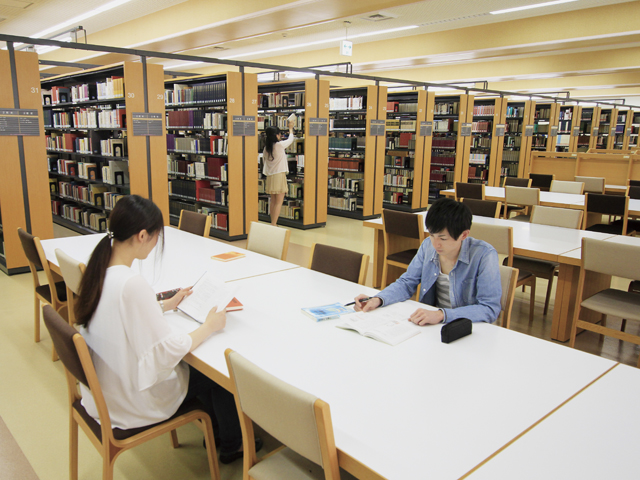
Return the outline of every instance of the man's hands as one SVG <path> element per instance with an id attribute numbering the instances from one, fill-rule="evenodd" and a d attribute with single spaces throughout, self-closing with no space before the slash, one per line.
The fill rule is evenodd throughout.
<path id="1" fill-rule="evenodd" d="M 192 287 L 188 287 L 179 290 L 174 296 L 168 299 L 164 300 L 164 311 L 168 311 L 176 309 L 180 302 L 186 297 L 193 294 Z"/>
<path id="2" fill-rule="evenodd" d="M 369 312 L 380 306 L 382 302 L 379 297 L 373 297 L 366 301 L 361 300 L 369 298 L 367 295 L 361 294 L 354 298 L 355 302 L 354 307 L 355 311 Z"/>
<path id="3" fill-rule="evenodd" d="M 444 313 L 440 310 L 436 310 L 418 309 L 410 316 L 409 320 L 417 325 L 423 326 L 429 324 L 438 324 L 444 320 Z"/>

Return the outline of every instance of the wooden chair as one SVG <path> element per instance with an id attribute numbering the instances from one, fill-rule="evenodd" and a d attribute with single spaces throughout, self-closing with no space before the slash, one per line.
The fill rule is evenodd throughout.
<path id="1" fill-rule="evenodd" d="M 334 437 L 329 405 L 314 396 L 286 383 L 261 369 L 231 349 L 227 349 L 225 353 L 231 383 L 235 388 L 235 398 L 243 434 L 244 460 L 244 479 L 316 479 L 337 480 L 341 477 Z M 285 446 L 258 460 L 256 456 L 254 441 L 253 424 L 254 422 Z"/>
<path id="2" fill-rule="evenodd" d="M 585 298 L 575 309 L 571 331 L 570 346 L 574 348 L 578 328 L 595 332 L 599 334 L 640 345 L 640 336 L 634 335 L 605 326 L 606 315 L 612 315 L 626 319 L 640 321 L 640 294 L 609 288 Z M 625 278 L 637 279 L 639 275 L 638 268 L 640 264 L 640 247 L 588 238 L 582 238 L 581 265 L 577 294 L 578 299 L 583 298 L 586 273 L 591 272 Z M 582 307 L 602 314 L 601 325 L 580 319 Z M 640 357 L 637 365 L 640 367 Z"/>
<path id="3" fill-rule="evenodd" d="M 640 180 L 633 180 L 629 179 L 628 182 L 628 186 L 640 186 Z"/>
<path id="4" fill-rule="evenodd" d="M 386 287 L 388 283 L 388 272 L 389 266 L 393 266 L 406 269 L 417 252 L 421 244 L 425 237 L 424 229 L 422 223 L 422 217 L 418 215 L 410 213 L 384 209 L 382 213 L 384 234 L 384 259 L 382 277 L 382 288 Z"/>
<path id="5" fill-rule="evenodd" d="M 531 223 L 569 228 L 575 229 L 579 229 L 582 223 L 583 211 L 581 210 L 539 206 L 534 206 L 531 217 Z M 559 263 L 551 261 L 535 259 L 518 255 L 514 255 L 513 266 L 520 269 L 532 272 L 538 278 L 543 278 L 548 281 L 548 285 L 545 300 L 543 315 L 547 314 L 553 282 L 553 280 L 559 269 Z"/>
<path id="6" fill-rule="evenodd" d="M 513 267 L 513 261 L 514 257 L 513 250 L 513 228 L 508 226 L 473 223 L 470 232 L 471 237 L 482 240 L 492 245 L 496 250 L 499 256 L 504 257 L 503 266 Z M 535 302 L 536 277 L 532 272 L 520 269 L 518 269 L 518 276 L 516 284 L 516 288 L 522 286 L 523 288 L 528 285 L 531 287 L 529 317 L 530 323 L 533 319 Z"/>
<path id="7" fill-rule="evenodd" d="M 640 231 L 640 221 L 637 216 L 633 215 L 628 215 L 627 226 L 627 232 L 635 232 L 636 236 Z M 640 200 L 640 186 L 628 186 L 626 195 L 628 196 L 630 200 Z M 612 222 L 614 225 L 618 225 L 622 223 L 623 219 Z"/>
<path id="8" fill-rule="evenodd" d="M 41 302 L 52 306 L 55 310 L 59 312 L 67 305 L 66 288 L 64 281 L 56 281 L 50 268 L 39 238 L 28 233 L 21 228 L 18 228 L 18 234 L 32 274 L 34 284 L 35 300 L 34 323 L 34 338 L 35 342 L 40 342 L 40 316 Z M 37 272 L 38 267 L 43 270 L 48 282 L 46 285 L 41 285 Z M 52 348 L 52 358 L 54 362 L 58 359 L 55 348 Z"/>
<path id="9" fill-rule="evenodd" d="M 629 197 L 618 195 L 605 195 L 590 193 L 585 194 L 585 230 L 605 233 L 609 233 L 613 235 L 627 235 L 628 231 L 627 225 L 628 221 L 628 211 Z M 596 223 L 587 227 L 587 217 L 590 213 L 598 215 L 601 221 L 603 215 L 607 215 L 621 218 L 621 220 L 607 224 L 601 223 Z"/>
<path id="10" fill-rule="evenodd" d="M 179 446 L 175 430 L 179 427 L 194 422 L 204 433 L 212 480 L 216 480 L 220 478 L 216 456 L 216 450 L 211 420 L 198 400 L 182 405 L 171 418 L 163 422 L 149 426 L 125 430 L 112 428 L 108 410 L 88 347 L 83 337 L 50 307 L 46 306 L 44 310 L 44 320 L 63 364 L 67 380 L 69 400 L 70 430 L 70 480 L 78 480 L 78 424 L 81 427 L 103 458 L 102 480 L 112 480 L 115 460 L 122 452 L 166 433 L 170 433 L 174 448 Z M 100 424 L 90 416 L 82 405 L 77 385 L 78 381 L 90 389 L 99 413 Z"/>
<path id="11" fill-rule="evenodd" d="M 499 218 L 501 212 L 502 202 L 486 200 L 481 200 L 465 198 L 461 198 L 460 201 L 469 207 L 473 215 L 494 218 Z"/>
<path id="12" fill-rule="evenodd" d="M 512 205 L 516 205 L 522 213 L 510 219 L 515 220 L 529 222 L 530 220 L 530 216 L 529 207 L 540 204 L 540 189 L 536 188 L 513 187 L 507 186 L 505 189 L 505 203 L 507 206 L 504 211 L 505 213 L 505 219 L 509 219 L 509 217 L 512 212 L 508 207 Z"/>
<path id="13" fill-rule="evenodd" d="M 575 194 L 582 195 L 584 192 L 585 185 L 583 182 L 571 181 L 566 181 L 552 180 L 549 190 L 550 192 L 561 193 Z"/>
<path id="14" fill-rule="evenodd" d="M 508 177 L 504 177 L 503 187 L 510 186 L 522 187 L 526 188 L 530 188 L 532 182 L 531 178 L 525 179 L 526 178 Z"/>
<path id="15" fill-rule="evenodd" d="M 59 267 L 66 286 L 68 320 L 69 324 L 73 326 L 76 322 L 75 313 L 75 303 L 79 294 L 81 280 L 86 269 L 86 265 L 76 260 L 60 249 L 56 249 L 55 252 Z"/>
<path id="16" fill-rule="evenodd" d="M 552 182 L 555 178 L 555 175 L 542 174 L 538 174 L 530 173 L 528 177 L 532 180 L 531 187 L 540 189 L 542 191 L 549 191 Z"/>
<path id="17" fill-rule="evenodd" d="M 211 216 L 186 210 L 181 210 L 178 228 L 180 230 L 207 238 L 210 236 L 211 220 L 212 220 Z"/>
<path id="18" fill-rule="evenodd" d="M 502 291 L 501 302 L 501 312 L 498 320 L 502 327 L 509 329 L 510 328 L 511 314 L 515 292 L 517 285 L 519 269 L 501 265 L 500 270 Z"/>
<path id="19" fill-rule="evenodd" d="M 247 242 L 246 249 L 258 253 L 282 260 L 286 260 L 291 230 L 253 221 L 250 226 Z"/>
<path id="20" fill-rule="evenodd" d="M 455 190 L 455 196 L 456 200 L 463 198 L 468 198 L 481 200 L 485 200 L 485 185 L 480 183 L 471 183 L 455 182 L 454 186 Z"/>
<path id="21" fill-rule="evenodd" d="M 575 176 L 574 181 L 584 183 L 584 193 L 594 193 L 605 194 L 605 177 L 593 177 L 579 176 Z"/>
<path id="22" fill-rule="evenodd" d="M 369 256 L 358 252 L 326 245 L 314 243 L 311 248 L 311 254 L 308 268 L 332 276 L 363 285 L 365 284 L 366 277 L 369 264 Z"/>

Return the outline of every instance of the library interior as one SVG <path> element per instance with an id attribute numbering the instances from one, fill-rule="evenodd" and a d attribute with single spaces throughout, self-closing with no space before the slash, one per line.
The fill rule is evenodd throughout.
<path id="1" fill-rule="evenodd" d="M 0 325 L 0 479 L 11 480 L 214 478 L 439 479 L 637 478 L 640 472 L 633 441 L 640 426 L 636 405 L 640 389 L 640 101 L 640 0 L 241 0 L 0 0 L 0 288 L 7 313 Z M 77 332 L 76 314 L 84 271 L 97 244 L 121 245 L 110 224 L 130 194 L 151 200 L 164 219 L 163 242 L 131 263 L 131 273 L 156 293 L 164 329 L 174 336 L 196 335 L 210 308 L 226 304 L 226 324 L 138 393 L 151 394 L 186 363 L 234 395 L 243 435 L 241 450 L 229 455 L 220 450 L 217 418 L 197 410 L 145 429 L 110 429 L 118 406 L 104 401 L 97 420 L 87 412 L 78 392 L 90 391 L 99 405 L 109 364 Z M 473 215 L 468 238 L 445 229 L 430 236 L 424 223 L 431 206 L 455 198 Z M 357 296 L 373 297 L 405 274 L 406 300 L 362 313 Z M 164 311 L 175 290 L 194 284 L 190 309 Z M 490 289 L 502 291 L 498 316 L 477 317 Z M 498 253 L 474 268 L 472 238 L 488 243 Z M 450 269 L 438 244 L 443 234 L 459 246 Z M 414 311 L 428 316 L 440 309 L 444 324 L 416 325 Z M 429 258 L 437 267 L 435 284 L 424 289 Z M 149 360 L 139 356 L 134 389 Z"/>

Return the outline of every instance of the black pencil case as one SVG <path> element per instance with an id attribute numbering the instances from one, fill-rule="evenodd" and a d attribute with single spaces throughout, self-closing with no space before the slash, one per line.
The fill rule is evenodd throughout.
<path id="1" fill-rule="evenodd" d="M 466 318 L 461 318 L 453 321 L 444 325 L 441 329 L 441 341 L 447 344 L 459 339 L 472 333 L 472 323 L 470 319 Z"/>

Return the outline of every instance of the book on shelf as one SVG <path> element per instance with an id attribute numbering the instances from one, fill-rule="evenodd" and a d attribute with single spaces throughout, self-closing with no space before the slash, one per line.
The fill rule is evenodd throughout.
<path id="1" fill-rule="evenodd" d="M 223 262 L 227 262 L 239 259 L 244 258 L 247 256 L 243 253 L 234 251 L 229 251 L 231 252 L 227 252 L 211 256 L 211 259 Z"/>
<path id="2" fill-rule="evenodd" d="M 332 304 L 314 307 L 301 308 L 302 313 L 315 320 L 316 321 L 320 321 L 339 318 L 341 315 L 353 313 L 353 309 L 347 307 L 340 303 L 334 303 Z"/>
<path id="3" fill-rule="evenodd" d="M 335 326 L 342 329 L 353 330 L 362 335 L 379 341 L 394 346 L 409 339 L 421 333 L 421 328 L 409 321 L 409 317 L 416 309 L 416 305 L 405 302 L 401 302 L 386 307 L 382 307 L 366 313 L 358 312 L 346 315 L 342 318 L 342 322 Z M 436 308 L 420 304 L 421 308 L 434 309 Z"/>
<path id="4" fill-rule="evenodd" d="M 194 284 L 192 290 L 192 294 L 182 300 L 177 309 L 199 323 L 204 323 L 210 311 L 215 307 L 217 312 L 223 311 L 235 296 L 235 292 L 238 288 L 233 288 L 228 284 L 216 281 L 211 273 L 207 271 Z"/>

